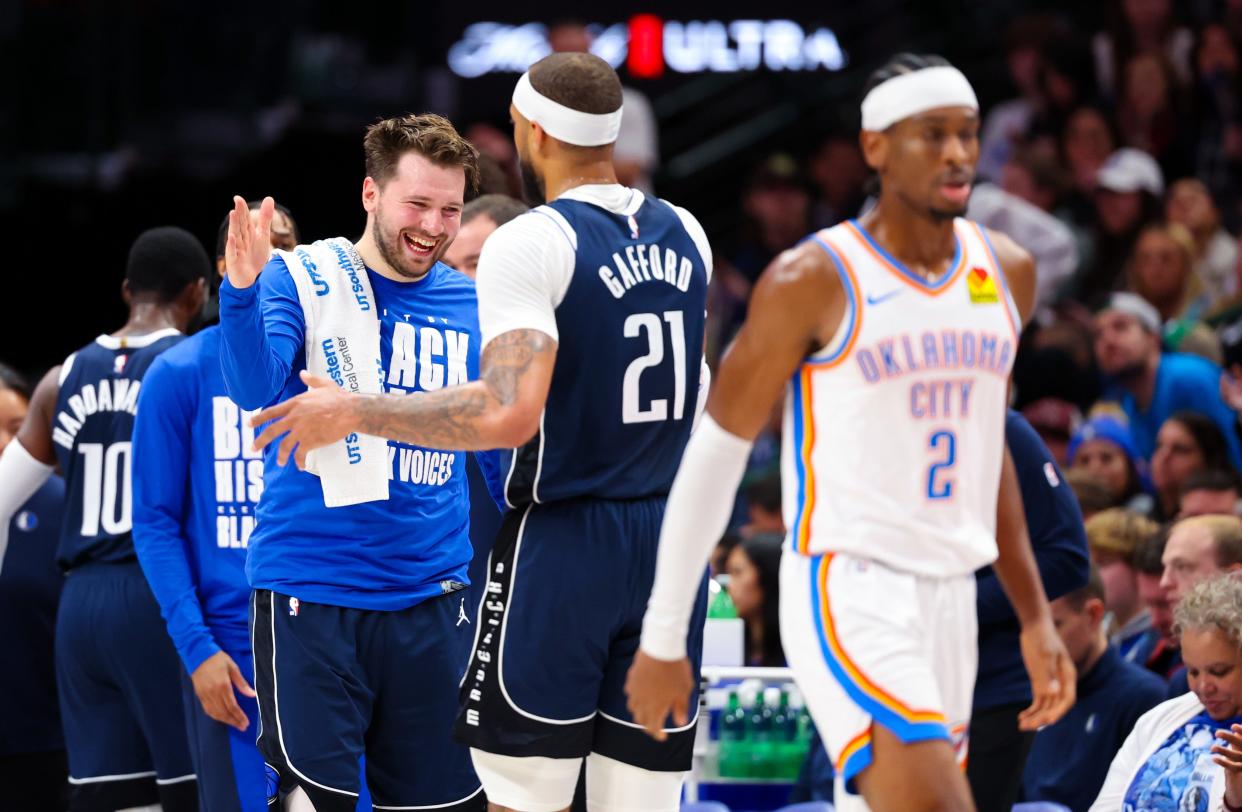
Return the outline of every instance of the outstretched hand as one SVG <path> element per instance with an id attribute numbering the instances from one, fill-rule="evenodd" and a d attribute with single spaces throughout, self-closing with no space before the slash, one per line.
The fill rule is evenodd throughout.
<path id="1" fill-rule="evenodd" d="M 275 209 L 275 203 L 273 197 L 265 197 L 258 211 L 257 222 L 252 224 L 248 204 L 241 196 L 233 196 L 234 208 L 229 212 L 228 233 L 225 254 L 225 266 L 228 279 L 232 286 L 239 289 L 247 288 L 253 285 L 271 255 L 271 225 Z"/>
<path id="2" fill-rule="evenodd" d="M 304 370 L 299 375 L 308 387 L 308 391 L 262 411 L 251 419 L 251 425 L 256 427 L 272 421 L 255 439 L 255 449 L 261 452 L 270 444 L 279 440 L 278 464 L 286 466 L 292 454 L 300 470 L 305 470 L 307 452 L 346 438 L 353 430 L 354 417 L 350 408 L 357 396 L 346 392 L 329 379 L 315 376 Z"/>

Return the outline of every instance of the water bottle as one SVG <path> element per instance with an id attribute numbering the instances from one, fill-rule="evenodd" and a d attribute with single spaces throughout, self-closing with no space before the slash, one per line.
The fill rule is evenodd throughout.
<path id="1" fill-rule="evenodd" d="M 712 579 L 709 583 L 709 604 L 707 614 L 708 619 L 733 619 L 737 618 L 736 610 L 727 590 L 718 580 Z"/>
<path id="2" fill-rule="evenodd" d="M 779 689 L 767 688 L 756 696 L 756 700 L 748 715 L 748 736 L 750 743 L 750 776 L 756 778 L 774 778 L 774 746 L 773 721 L 774 705 L 779 703 Z"/>
<path id="3" fill-rule="evenodd" d="M 720 721 L 719 748 L 719 769 L 721 777 L 741 777 L 745 775 L 749 754 L 745 746 L 746 728 L 746 711 L 741 705 L 738 690 L 730 690 L 725 711 Z"/>
<path id="4" fill-rule="evenodd" d="M 772 716 L 773 740 L 773 777 L 785 779 L 796 779 L 801 763 L 798 739 L 798 720 L 790 705 L 788 692 L 781 689 L 772 689 L 776 694 L 772 697 L 777 704 Z"/>

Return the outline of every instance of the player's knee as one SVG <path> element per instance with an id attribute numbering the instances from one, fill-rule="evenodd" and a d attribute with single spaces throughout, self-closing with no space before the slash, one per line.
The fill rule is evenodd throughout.
<path id="1" fill-rule="evenodd" d="M 539 757 L 516 757 L 500 755 L 471 748 L 471 757 L 478 777 L 491 804 L 519 812 L 560 812 L 571 805 L 582 763 L 582 758 L 562 759 Z"/>
<path id="2" fill-rule="evenodd" d="M 684 772 L 664 772 L 647 770 L 593 753 L 587 759 L 587 805 L 589 812 L 676 812 L 679 808 Z"/>

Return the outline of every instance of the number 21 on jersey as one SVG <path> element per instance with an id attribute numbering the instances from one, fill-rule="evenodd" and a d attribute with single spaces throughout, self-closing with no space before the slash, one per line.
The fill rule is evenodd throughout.
<path id="1" fill-rule="evenodd" d="M 674 377 L 673 420 L 681 420 L 685 412 L 686 377 L 686 343 L 683 313 L 677 309 L 662 313 L 635 313 L 626 318 L 623 327 L 624 338 L 641 338 L 645 333 L 647 352 L 630 363 L 624 374 L 622 398 L 622 420 L 625 424 L 664 421 L 669 418 L 668 400 L 664 398 L 653 398 L 645 409 L 639 392 L 641 378 L 645 370 L 660 366 L 664 361 L 665 351 L 664 330 L 666 323 L 670 334 Z"/>

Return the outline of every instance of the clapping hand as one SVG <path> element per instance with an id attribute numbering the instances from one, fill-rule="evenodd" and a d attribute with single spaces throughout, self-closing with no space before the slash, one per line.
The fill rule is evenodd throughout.
<path id="1" fill-rule="evenodd" d="M 253 285 L 271 255 L 271 225 L 275 209 L 275 203 L 272 197 L 265 197 L 258 211 L 257 221 L 252 224 L 248 204 L 241 196 L 233 196 L 234 207 L 229 214 L 228 233 L 225 254 L 225 266 L 228 279 L 233 288 L 244 289 Z"/>

